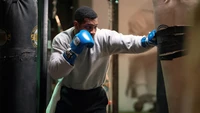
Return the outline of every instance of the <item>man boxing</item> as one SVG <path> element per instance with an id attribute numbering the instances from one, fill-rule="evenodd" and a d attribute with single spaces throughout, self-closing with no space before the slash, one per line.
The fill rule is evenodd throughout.
<path id="1" fill-rule="evenodd" d="M 49 66 L 49 72 L 53 79 L 60 79 L 53 93 L 52 98 L 47 108 L 46 113 L 67 113 L 65 112 L 73 113 L 106 113 L 106 108 L 108 101 L 106 93 L 102 86 L 104 82 L 110 59 L 110 56 L 114 54 L 125 53 L 138 53 L 146 51 L 153 47 L 156 43 L 156 39 L 154 38 L 156 31 L 152 30 L 147 36 L 125 35 L 112 30 L 98 28 L 98 20 L 96 12 L 92 9 L 86 6 L 82 6 L 75 11 L 74 20 L 74 26 L 60 33 L 54 38 L 52 43 L 53 51 L 50 57 Z"/>

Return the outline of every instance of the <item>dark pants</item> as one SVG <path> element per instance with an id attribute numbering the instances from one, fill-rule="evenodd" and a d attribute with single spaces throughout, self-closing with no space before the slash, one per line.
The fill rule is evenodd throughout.
<path id="1" fill-rule="evenodd" d="M 108 99 L 105 91 L 102 87 L 94 88 L 96 89 L 86 90 L 76 90 L 62 86 L 61 91 L 60 97 L 61 95 L 61 97 L 57 104 L 55 113 L 106 113 L 106 107 L 108 103 Z"/>

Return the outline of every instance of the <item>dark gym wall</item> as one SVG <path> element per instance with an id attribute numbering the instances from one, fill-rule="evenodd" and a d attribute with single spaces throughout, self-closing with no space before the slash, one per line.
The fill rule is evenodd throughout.
<path id="1" fill-rule="evenodd" d="M 49 5 L 49 18 L 51 22 L 51 38 L 52 40 L 55 36 L 56 35 L 63 30 L 65 30 L 70 27 L 72 26 L 73 22 L 73 15 L 75 10 L 78 6 L 79 0 L 50 0 Z M 59 18 L 61 26 L 61 27 L 60 29 L 57 22 L 56 21 L 55 16 L 56 14 Z"/>

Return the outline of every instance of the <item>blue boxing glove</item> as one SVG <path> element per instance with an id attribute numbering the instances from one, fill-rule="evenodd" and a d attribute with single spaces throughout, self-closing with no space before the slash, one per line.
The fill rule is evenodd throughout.
<path id="1" fill-rule="evenodd" d="M 156 30 L 152 30 L 147 36 L 148 37 L 144 37 L 141 39 L 141 43 L 143 47 L 151 46 L 155 46 L 157 43 L 156 36 L 155 38 Z"/>
<path id="2" fill-rule="evenodd" d="M 64 58 L 72 65 L 74 65 L 75 60 L 78 55 L 83 51 L 84 47 L 91 48 L 94 46 L 94 42 L 92 37 L 90 33 L 86 30 L 82 30 L 78 33 L 77 33 L 70 44 L 70 48 L 65 52 L 63 54 Z"/>

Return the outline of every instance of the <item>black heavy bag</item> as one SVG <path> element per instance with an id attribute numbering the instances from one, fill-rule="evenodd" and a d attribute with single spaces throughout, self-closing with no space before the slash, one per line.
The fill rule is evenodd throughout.
<path id="1" fill-rule="evenodd" d="M 37 23 L 37 0 L 0 0 L 0 58 L 0 113 L 36 113 L 37 102 L 36 81 L 37 70 L 36 69 L 36 47 L 33 46 L 34 38 L 31 39 L 31 34 L 35 27 Z"/>

